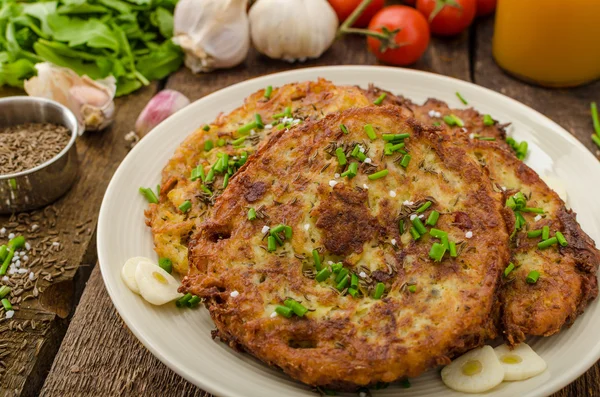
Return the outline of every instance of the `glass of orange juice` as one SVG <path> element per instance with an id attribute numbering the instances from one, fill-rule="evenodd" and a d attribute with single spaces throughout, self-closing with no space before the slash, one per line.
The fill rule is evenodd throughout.
<path id="1" fill-rule="evenodd" d="M 509 73 L 524 80 L 551 87 L 568 87 L 580 85 L 600 78 L 600 0 L 498 0 L 493 41 L 493 55 L 499 66 Z"/>

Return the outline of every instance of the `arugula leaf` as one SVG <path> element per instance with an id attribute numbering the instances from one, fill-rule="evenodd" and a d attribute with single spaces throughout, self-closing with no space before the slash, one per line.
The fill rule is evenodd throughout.
<path id="1" fill-rule="evenodd" d="M 94 63 L 86 63 L 78 59 L 65 56 L 60 54 L 50 47 L 38 41 L 34 45 L 34 49 L 37 55 L 43 60 L 47 62 L 50 62 L 56 65 L 66 67 L 71 69 L 80 75 L 86 75 L 93 79 L 105 78 L 107 76 L 101 72 L 103 71 Z"/>
<path id="2" fill-rule="evenodd" d="M 151 15 L 150 19 L 153 25 L 158 28 L 162 36 L 168 39 L 173 36 L 174 24 L 174 19 L 173 14 L 164 8 L 158 7 Z"/>
<path id="3" fill-rule="evenodd" d="M 61 6 L 57 9 L 58 14 L 64 15 L 75 14 L 86 14 L 103 13 L 107 13 L 109 10 L 105 7 L 101 5 L 83 3 L 81 4 L 68 4 Z"/>
<path id="4" fill-rule="evenodd" d="M 182 63 L 182 54 L 181 49 L 169 40 L 164 42 L 158 49 L 145 56 L 138 57 L 136 64 L 137 70 L 145 76 L 149 80 L 155 80 L 162 79 L 178 69 Z"/>
<path id="5" fill-rule="evenodd" d="M 45 34 L 49 35 L 52 33 L 50 28 L 48 24 L 48 17 L 56 13 L 57 5 L 57 1 L 50 1 L 48 2 L 22 3 L 22 9 L 24 14 L 31 16 L 39 20 L 41 25 L 41 29 Z"/>
<path id="6" fill-rule="evenodd" d="M 121 96 L 126 95 L 137 90 L 142 87 L 142 83 L 139 80 L 122 77 L 117 80 L 117 86 L 116 95 L 117 97 Z"/>
<path id="7" fill-rule="evenodd" d="M 35 75 L 36 71 L 34 65 L 34 63 L 26 59 L 20 59 L 11 63 L 0 63 L 0 86 L 6 84 L 14 87 L 23 88 L 23 81 Z"/>
<path id="8" fill-rule="evenodd" d="M 55 40 L 68 42 L 69 46 L 76 46 L 84 44 L 92 48 L 105 48 L 110 49 L 115 52 L 119 51 L 118 43 L 112 31 L 104 24 L 96 19 L 91 19 L 85 20 L 77 18 L 71 18 L 55 14 L 48 17 L 48 23 L 52 31 L 52 35 Z"/>

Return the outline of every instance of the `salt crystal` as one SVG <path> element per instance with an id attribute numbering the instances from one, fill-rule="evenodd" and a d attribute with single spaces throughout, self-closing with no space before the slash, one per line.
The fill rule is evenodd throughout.
<path id="1" fill-rule="evenodd" d="M 308 231 L 310 227 L 310 224 L 305 224 L 304 227 L 304 229 Z"/>
<path id="2" fill-rule="evenodd" d="M 536 222 L 542 219 L 542 216 L 539 214 L 534 217 L 534 221 L 536 221 Z"/>
<path id="3" fill-rule="evenodd" d="M 469 138 L 472 139 L 476 138 L 475 137 L 475 135 L 476 134 L 473 133 L 469 134 Z"/>
<path id="4" fill-rule="evenodd" d="M 28 255 L 24 255 L 22 258 L 23 261 L 26 262 L 30 259 L 29 258 Z"/>
<path id="5" fill-rule="evenodd" d="M 340 174 L 339 173 L 335 173 L 334 176 L 334 178 L 339 178 L 340 176 Z"/>
<path id="6" fill-rule="evenodd" d="M 35 224 L 34 224 L 31 226 L 31 230 L 32 232 L 37 230 L 38 228 L 39 230 L 39 225 Z"/>
<path id="7" fill-rule="evenodd" d="M 29 276 L 29 278 L 32 282 L 35 278 L 35 274 L 34 272 L 30 272 L 28 278 Z"/>
<path id="8" fill-rule="evenodd" d="M 473 233 L 472 231 L 467 231 L 469 232 L 466 232 L 465 236 L 468 240 L 469 239 L 473 237 Z"/>
<path id="9" fill-rule="evenodd" d="M 10 240 L 14 238 L 15 236 L 15 234 L 14 233 L 10 233 L 8 236 L 9 241 Z"/>
<path id="10" fill-rule="evenodd" d="M 329 183 L 329 184 L 332 188 L 336 186 L 338 182 L 334 180 L 330 180 Z"/>
<path id="11" fill-rule="evenodd" d="M 5 315 L 7 319 L 11 319 L 14 315 L 14 310 L 10 310 L 6 312 Z"/>
<path id="12" fill-rule="evenodd" d="M 0 236 L 4 236 L 6 232 L 6 228 L 4 227 L 3 226 L 0 230 Z"/>
<path id="13" fill-rule="evenodd" d="M 410 217 L 410 219 L 411 221 L 415 219 L 417 216 L 416 214 L 412 214 Z"/>
<path id="14" fill-rule="evenodd" d="M 396 197 L 396 192 L 392 190 L 390 192 L 389 190 L 389 195 L 392 197 Z"/>
<path id="15" fill-rule="evenodd" d="M 21 268 L 17 270 L 18 274 L 24 274 L 29 272 L 29 270 L 24 268 Z"/>
<path id="16" fill-rule="evenodd" d="M 52 245 L 56 247 L 60 246 L 60 243 L 58 242 L 53 242 Z"/>
<path id="17" fill-rule="evenodd" d="M 394 239 L 392 239 L 391 242 L 391 244 L 395 246 L 397 243 L 398 242 Z"/>
<path id="18" fill-rule="evenodd" d="M 366 158 L 364 161 L 364 163 L 370 164 L 372 163 L 372 159 L 370 158 Z"/>
<path id="19" fill-rule="evenodd" d="M 362 278 L 366 278 L 367 275 L 366 274 L 364 271 L 361 271 L 359 274 L 360 277 Z"/>
<path id="20" fill-rule="evenodd" d="M 270 227 L 266 225 L 264 226 L 263 227 L 261 231 L 263 234 L 268 232 L 270 229 Z"/>
<path id="21" fill-rule="evenodd" d="M 418 216 L 421 220 L 422 219 L 424 218 L 424 215 L 422 214 Z"/>
<path id="22" fill-rule="evenodd" d="M 232 291 L 232 293 L 231 291 L 230 296 L 234 298 L 238 296 L 239 296 L 239 292 L 236 290 Z"/>
<path id="23" fill-rule="evenodd" d="M 363 188 L 367 190 L 369 189 L 368 185 L 364 184 L 363 183 Z"/>
<path id="24" fill-rule="evenodd" d="M 278 316 L 278 313 L 276 312 L 272 312 L 270 316 L 272 318 L 274 318 Z"/>
<path id="25" fill-rule="evenodd" d="M 4 276 L 2 279 L 2 281 L 7 282 L 9 281 L 9 277 L 8 276 Z"/>
<path id="26" fill-rule="evenodd" d="M 272 129 L 273 127 L 273 125 L 272 124 L 268 124 L 263 127 L 266 129 Z"/>

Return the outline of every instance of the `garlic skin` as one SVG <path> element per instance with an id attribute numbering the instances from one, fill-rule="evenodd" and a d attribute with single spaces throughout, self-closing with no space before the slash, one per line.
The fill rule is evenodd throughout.
<path id="1" fill-rule="evenodd" d="M 135 131 L 140 137 L 145 135 L 157 125 L 170 116 L 191 103 L 190 101 L 186 96 L 179 92 L 174 90 L 167 89 L 161 91 L 152 98 L 146 105 L 138 117 L 135 126 Z"/>
<path id="2" fill-rule="evenodd" d="M 249 14 L 252 41 L 256 49 L 261 53 L 271 58 L 293 62 L 297 60 L 302 62 L 309 58 L 318 58 L 330 47 L 335 38 L 338 26 L 337 15 L 327 0 L 258 0 L 251 8 Z"/>
<path id="3" fill-rule="evenodd" d="M 248 0 L 179 0 L 174 12 L 174 33 L 173 42 L 180 46 L 185 53 L 184 64 L 195 73 L 206 72 L 221 68 L 231 68 L 241 63 L 246 57 L 250 47 L 249 21 L 246 12 Z"/>
<path id="4" fill-rule="evenodd" d="M 24 88 L 28 95 L 38 97 L 47 98 L 58 102 L 69 108 L 75 115 L 78 120 L 80 128 L 80 134 L 86 131 L 100 130 L 111 124 L 114 118 L 115 105 L 113 100 L 116 92 L 116 80 L 112 76 L 99 80 L 94 80 L 85 75 L 80 76 L 70 69 L 44 62 L 35 65 L 38 74 L 24 82 Z"/>

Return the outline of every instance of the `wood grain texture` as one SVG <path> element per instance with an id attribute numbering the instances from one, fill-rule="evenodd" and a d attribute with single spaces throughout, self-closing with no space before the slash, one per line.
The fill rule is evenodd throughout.
<path id="1" fill-rule="evenodd" d="M 544 114 L 559 124 L 582 142 L 594 154 L 598 155 L 598 150 L 590 138 L 593 128 L 589 109 L 590 101 L 600 101 L 600 81 L 581 87 L 570 89 L 548 89 L 520 82 L 503 72 L 495 63 L 492 56 L 492 46 L 493 18 L 480 21 L 476 26 L 476 42 L 474 58 L 474 82 L 480 85 L 502 93 L 523 103 Z M 552 397 L 591 396 L 600 396 L 600 361 L 577 380 Z"/>
<path id="2" fill-rule="evenodd" d="M 0 395 L 13 395 L 34 396 L 38 394 L 62 341 L 68 325 L 68 321 L 96 259 L 95 236 L 94 232 L 101 201 L 109 181 L 116 168 L 127 152 L 124 136 L 133 126 L 136 116 L 156 90 L 156 83 L 131 96 L 117 100 L 117 112 L 114 126 L 104 131 L 88 133 L 77 139 L 77 145 L 80 167 L 78 179 L 68 193 L 53 205 L 60 211 L 53 230 L 58 232 L 63 249 L 55 254 L 57 261 L 66 260 L 68 266 L 74 268 L 55 278 L 50 284 L 44 283 L 38 299 L 23 301 L 12 320 L 0 319 L 0 345 L 8 342 L 8 355 L 3 358 L 7 371 L 0 376 Z M 86 231 L 78 237 L 78 243 L 73 240 L 76 226 L 87 221 Z M 6 329 L 13 320 L 15 325 L 26 325 L 22 331 Z M 8 222 L 8 217 L 0 217 L 0 227 Z M 31 326 L 31 319 L 38 323 L 34 330 Z"/>

